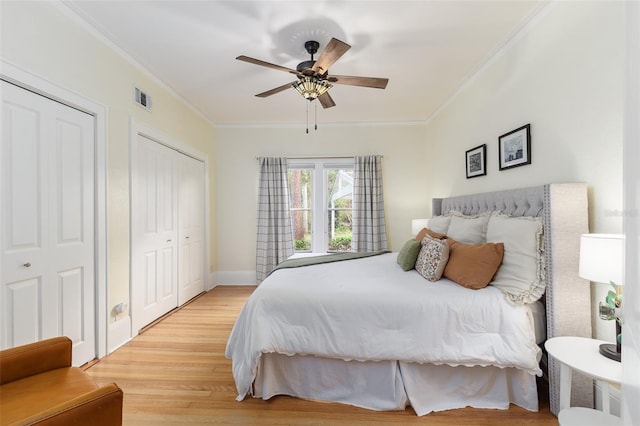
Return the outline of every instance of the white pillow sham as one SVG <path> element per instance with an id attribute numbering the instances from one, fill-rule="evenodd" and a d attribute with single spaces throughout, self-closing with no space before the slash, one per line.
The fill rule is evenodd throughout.
<path id="1" fill-rule="evenodd" d="M 451 219 L 451 215 L 441 215 L 439 216 L 435 216 L 429 219 L 427 224 L 427 228 L 432 231 L 438 233 L 446 235 L 450 224 Z"/>
<path id="2" fill-rule="evenodd" d="M 502 264 L 490 284 L 495 286 L 505 293 L 507 299 L 516 304 L 533 303 L 541 297 L 545 290 L 545 284 L 543 256 L 543 225 L 542 218 L 536 217 L 512 217 L 502 214 L 494 214 L 489 217 L 486 235 L 486 241 L 496 243 L 500 242 L 504 243 L 504 255 Z"/>
<path id="3" fill-rule="evenodd" d="M 458 212 L 453 212 L 451 216 L 449 227 L 446 233 L 447 237 L 466 244 L 478 244 L 487 242 L 486 238 L 487 226 L 491 214 L 487 213 L 478 215 L 464 215 Z"/>

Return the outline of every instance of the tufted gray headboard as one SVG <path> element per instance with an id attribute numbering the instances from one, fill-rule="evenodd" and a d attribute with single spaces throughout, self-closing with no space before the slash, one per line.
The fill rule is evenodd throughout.
<path id="1" fill-rule="evenodd" d="M 492 211 L 498 211 L 511 216 L 524 216 L 543 217 L 544 227 L 544 249 L 546 280 L 546 290 L 545 297 L 548 338 L 563 335 L 591 337 L 591 301 L 589 283 L 578 276 L 579 251 L 580 235 L 588 232 L 588 214 L 587 185 L 583 183 L 555 183 L 540 186 L 479 194 L 432 199 L 432 210 L 434 216 L 454 211 L 469 215 Z M 579 375 L 573 375 L 571 406 L 593 407 L 593 389 L 591 380 Z M 560 365 L 551 358 L 548 362 L 549 393 L 551 413 L 558 414 Z"/>
<path id="2" fill-rule="evenodd" d="M 544 186 L 526 188 L 504 191 L 470 195 L 466 196 L 459 196 L 433 200 L 433 207 L 434 215 L 442 214 L 446 214 L 451 211 L 457 211 L 469 215 L 477 214 L 489 211 L 500 211 L 511 216 L 531 216 L 535 217 L 542 216 L 544 211 Z"/>

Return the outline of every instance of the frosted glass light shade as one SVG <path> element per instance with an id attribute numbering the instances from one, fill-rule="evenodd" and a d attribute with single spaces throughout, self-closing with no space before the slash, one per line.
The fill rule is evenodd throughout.
<path id="1" fill-rule="evenodd" d="M 414 235 L 418 234 L 419 231 L 427 227 L 429 220 L 430 219 L 413 219 L 411 225 L 412 234 Z"/>
<path id="2" fill-rule="evenodd" d="M 582 234 L 580 242 L 579 276 L 590 281 L 608 284 L 611 281 L 618 285 L 623 285 L 624 237 L 622 234 Z"/>

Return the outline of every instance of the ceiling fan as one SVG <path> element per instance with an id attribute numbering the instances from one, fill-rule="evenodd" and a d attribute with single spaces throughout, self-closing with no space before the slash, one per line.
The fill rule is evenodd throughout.
<path id="1" fill-rule="evenodd" d="M 313 40 L 305 42 L 304 46 L 307 52 L 311 55 L 311 59 L 298 64 L 295 70 L 290 68 L 274 64 L 242 55 L 235 58 L 238 60 L 290 73 L 296 75 L 298 79 L 294 81 L 264 92 L 254 95 L 264 98 L 281 92 L 290 88 L 294 88 L 303 96 L 310 101 L 318 99 L 324 108 L 329 108 L 336 105 L 328 91 L 334 84 L 338 84 L 385 89 L 388 82 L 388 78 L 382 78 L 336 75 L 328 74 L 329 69 L 351 46 L 346 43 L 335 38 L 332 38 L 316 60 L 313 59 L 319 48 L 319 43 Z"/>

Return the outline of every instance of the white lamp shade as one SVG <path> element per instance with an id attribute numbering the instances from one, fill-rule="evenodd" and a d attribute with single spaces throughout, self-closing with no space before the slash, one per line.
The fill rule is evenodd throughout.
<path id="1" fill-rule="evenodd" d="M 418 232 L 427 227 L 429 220 L 430 219 L 413 219 L 411 224 L 412 234 L 414 235 L 418 234 Z"/>
<path id="2" fill-rule="evenodd" d="M 624 237 L 622 234 L 581 234 L 580 249 L 579 274 L 580 277 L 594 282 L 605 283 L 613 282 L 618 285 L 623 285 Z"/>

